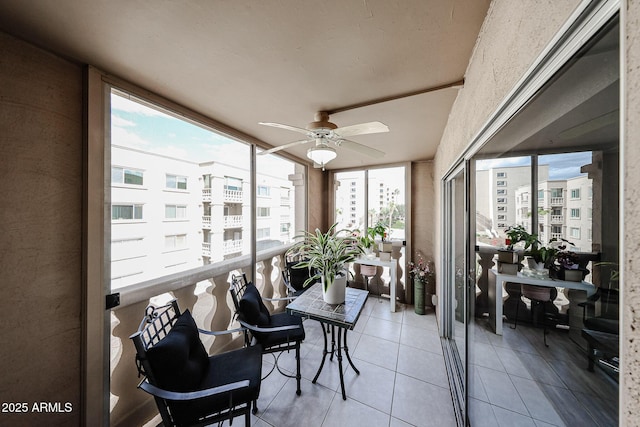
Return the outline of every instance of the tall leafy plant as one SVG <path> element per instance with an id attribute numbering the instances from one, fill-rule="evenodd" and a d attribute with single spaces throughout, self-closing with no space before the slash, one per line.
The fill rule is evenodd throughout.
<path id="1" fill-rule="evenodd" d="M 331 286 L 338 275 L 345 274 L 345 266 L 363 254 L 363 249 L 360 243 L 350 230 L 336 230 L 337 222 L 331 226 L 327 232 L 323 233 L 317 228 L 314 233 L 305 231 L 295 239 L 302 239 L 294 244 L 290 250 L 304 254 L 304 260 L 294 266 L 294 268 L 308 268 L 310 277 L 305 281 L 304 287 L 321 277 L 325 291 Z"/>

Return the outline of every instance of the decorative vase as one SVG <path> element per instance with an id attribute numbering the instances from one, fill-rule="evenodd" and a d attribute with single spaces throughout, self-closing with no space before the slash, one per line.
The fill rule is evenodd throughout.
<path id="1" fill-rule="evenodd" d="M 335 305 L 340 304 L 345 302 L 346 287 L 347 279 L 346 273 L 335 277 L 334 282 L 327 287 L 329 288 L 325 290 L 324 281 L 324 277 L 322 277 L 321 282 L 322 287 L 323 291 L 323 298 L 326 303 L 331 305 Z"/>
<path id="2" fill-rule="evenodd" d="M 415 300 L 414 309 L 415 313 L 421 315 L 425 315 L 425 283 L 422 281 L 415 278 L 413 279 L 414 286 L 414 302 Z"/>

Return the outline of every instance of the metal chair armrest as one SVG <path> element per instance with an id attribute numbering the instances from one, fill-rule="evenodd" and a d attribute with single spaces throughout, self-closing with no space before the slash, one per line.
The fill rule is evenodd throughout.
<path id="1" fill-rule="evenodd" d="M 262 297 L 262 300 L 269 301 L 291 301 L 295 299 L 297 298 L 295 297 L 288 297 L 274 298 L 270 298 Z"/>
<path id="2" fill-rule="evenodd" d="M 250 380 L 244 380 L 215 387 L 192 392 L 178 392 L 162 389 L 149 383 L 146 377 L 138 386 L 139 388 L 152 395 L 163 399 L 180 401 L 185 400 L 191 400 L 206 397 L 250 387 Z"/>
<path id="3" fill-rule="evenodd" d="M 274 332 L 298 329 L 302 326 L 298 325 L 292 325 L 276 327 L 260 327 L 255 325 L 251 325 L 239 319 L 240 324 L 246 328 L 253 331 L 260 332 Z"/>
<path id="4" fill-rule="evenodd" d="M 217 331 L 212 331 L 206 330 L 199 328 L 198 329 L 200 333 L 207 335 L 217 336 L 222 335 L 239 332 L 243 332 L 247 329 L 243 327 L 239 327 L 241 328 L 229 329 L 231 330 Z"/>

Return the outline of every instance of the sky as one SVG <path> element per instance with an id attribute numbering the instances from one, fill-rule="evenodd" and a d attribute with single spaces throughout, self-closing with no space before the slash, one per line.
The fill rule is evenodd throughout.
<path id="1" fill-rule="evenodd" d="M 585 174 L 580 172 L 580 167 L 591 163 L 591 152 L 574 152 L 572 153 L 548 155 L 539 156 L 538 161 L 538 165 L 549 165 L 549 180 L 562 180 L 580 176 Z M 524 157 L 516 157 L 493 159 L 479 161 L 476 168 L 483 171 L 491 168 L 517 166 L 530 165 L 530 158 L 526 156 Z"/>
<path id="2" fill-rule="evenodd" d="M 211 161 L 216 161 L 245 169 L 249 166 L 250 145 L 232 139 L 190 122 L 176 117 L 113 93 L 111 99 L 111 119 L 112 143 L 153 153 L 165 155 L 173 158 L 201 163 Z M 293 173 L 293 163 L 275 155 L 266 155 L 258 157 L 258 166 L 261 173 L 281 175 Z"/>

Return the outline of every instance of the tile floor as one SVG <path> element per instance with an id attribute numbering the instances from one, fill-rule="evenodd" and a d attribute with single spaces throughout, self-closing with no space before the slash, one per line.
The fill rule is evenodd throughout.
<path id="1" fill-rule="evenodd" d="M 472 337 L 469 393 L 470 397 L 469 410 L 473 426 L 526 426 L 539 427 L 551 425 L 558 426 L 618 426 L 618 385 L 598 368 L 593 372 L 587 371 L 586 354 L 570 339 L 567 331 L 558 329 L 551 331 L 547 337 L 548 347 L 544 347 L 542 329 L 519 323 L 516 329 L 511 329 L 511 324 L 505 322 L 502 336 L 495 335 L 489 328 L 488 323 L 478 319 L 472 328 Z"/>
<path id="2" fill-rule="evenodd" d="M 275 371 L 263 381 L 258 406 L 260 411 L 253 417 L 252 426 L 259 427 L 315 426 L 334 427 L 357 427 L 456 426 L 435 314 L 428 310 L 426 315 L 415 315 L 412 306 L 399 305 L 397 313 L 390 313 L 388 301 L 370 297 L 354 330 L 348 333 L 348 347 L 354 363 L 361 373 L 357 376 L 344 357 L 346 401 L 341 397 L 337 360 L 327 361 L 316 384 L 311 383 L 322 358 L 323 337 L 319 322 L 309 320 L 305 321 L 306 339 L 301 348 L 302 396 L 295 395 L 295 379 L 286 378 Z M 293 353 L 284 353 L 279 360 L 279 366 L 289 371 L 295 371 L 295 359 Z M 267 354 L 263 362 L 263 370 L 269 370 L 274 360 Z M 243 421 L 239 419 L 234 424 L 243 425 Z"/>

